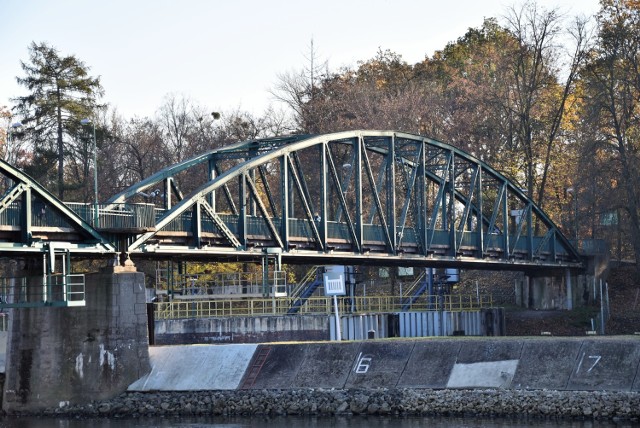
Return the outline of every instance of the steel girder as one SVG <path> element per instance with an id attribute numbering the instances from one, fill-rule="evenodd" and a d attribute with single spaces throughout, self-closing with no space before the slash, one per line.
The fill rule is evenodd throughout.
<path id="1" fill-rule="evenodd" d="M 580 267 L 582 262 L 577 251 L 545 213 L 514 184 L 484 162 L 450 145 L 420 136 L 389 131 L 351 131 L 324 135 L 283 137 L 248 141 L 211 151 L 162 170 L 110 199 L 110 203 L 124 202 L 137 193 L 161 183 L 165 186 L 164 210 L 159 213 L 155 230 L 136 236 L 127 248 L 130 254 L 151 253 L 198 256 L 235 254 L 239 257 L 259 253 L 261 248 L 280 248 L 284 260 L 333 263 L 380 263 L 433 266 L 440 264 L 486 268 L 497 266 L 517 268 L 538 267 Z M 186 196 L 178 190 L 176 176 L 203 165 L 207 168 L 206 178 Z"/>
<path id="2" fill-rule="evenodd" d="M 55 249 L 75 254 L 96 254 L 115 253 L 115 247 L 74 211 L 69 208 L 33 179 L 4 161 L 0 160 L 0 173 L 4 178 L 5 193 L 0 197 L 0 233 L 2 237 L 0 244 L 0 254 L 22 254 L 51 252 Z"/>

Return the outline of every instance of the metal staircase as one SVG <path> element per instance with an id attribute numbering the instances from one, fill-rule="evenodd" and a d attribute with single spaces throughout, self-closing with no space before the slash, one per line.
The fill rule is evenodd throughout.
<path id="1" fill-rule="evenodd" d="M 403 294 L 403 311 L 408 311 L 418 298 L 424 294 L 427 289 L 429 284 L 429 279 L 425 268 L 415 279 L 409 287 Z"/>
<path id="2" fill-rule="evenodd" d="M 300 282 L 292 292 L 290 297 L 291 299 L 291 305 L 287 313 L 290 314 L 294 314 L 298 312 L 300 308 L 306 301 L 310 297 L 311 297 L 319 285 L 323 284 L 322 272 L 323 274 L 323 266 L 313 266 L 302 279 Z"/>

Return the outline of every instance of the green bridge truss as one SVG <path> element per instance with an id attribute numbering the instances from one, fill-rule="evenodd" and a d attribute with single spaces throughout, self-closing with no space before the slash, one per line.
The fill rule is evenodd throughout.
<path id="1" fill-rule="evenodd" d="M 100 218 L 106 223 L 108 214 L 139 206 L 130 202 L 142 195 L 158 204 L 151 223 L 121 230 L 120 239 L 111 238 L 121 251 L 135 257 L 217 260 L 224 259 L 258 259 L 267 254 L 277 254 L 288 263 L 363 264 L 528 270 L 556 268 L 582 268 L 582 260 L 577 251 L 545 213 L 517 186 L 484 162 L 450 145 L 425 137 L 389 131 L 353 131 L 321 135 L 299 135 L 246 141 L 207 152 L 164 169 L 100 204 Z M 109 232 L 118 234 L 118 226 L 112 226 Z"/>

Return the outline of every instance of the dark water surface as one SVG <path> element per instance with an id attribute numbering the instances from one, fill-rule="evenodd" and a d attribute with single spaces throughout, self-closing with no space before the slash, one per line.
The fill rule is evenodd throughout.
<path id="1" fill-rule="evenodd" d="M 471 428 L 480 427 L 486 428 L 511 427 L 517 428 L 524 427 L 590 428 L 595 427 L 638 427 L 640 423 L 628 421 L 617 422 L 605 421 L 573 421 L 500 419 L 484 418 L 410 417 L 370 417 L 362 416 L 340 417 L 298 417 L 294 416 L 280 417 L 211 417 L 149 418 L 96 419 L 42 418 L 29 417 L 19 418 L 0 418 L 0 427 L 5 428 L 143 428 L 158 427 L 201 428 L 278 428 L 282 427 L 339 428 L 407 428 L 430 427 L 444 428 L 461 427 Z"/>

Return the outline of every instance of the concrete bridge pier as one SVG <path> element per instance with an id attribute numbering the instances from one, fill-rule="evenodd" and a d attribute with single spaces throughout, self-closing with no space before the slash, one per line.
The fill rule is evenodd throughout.
<path id="1" fill-rule="evenodd" d="M 124 392 L 130 384 L 150 371 L 146 306 L 145 299 L 144 274 L 130 267 L 115 267 L 107 271 L 86 275 L 86 307 L 54 307 L 11 309 L 7 348 L 6 375 L 3 394 L 3 410 L 9 413 L 85 403 L 112 397 Z M 33 275 L 34 270 L 21 276 Z"/>
<path id="2" fill-rule="evenodd" d="M 600 241 L 593 240 L 586 242 L 590 245 L 583 245 L 582 254 L 587 268 L 581 271 L 567 269 L 561 271 L 547 272 L 525 275 L 521 281 L 515 283 L 516 304 L 522 307 L 533 309 L 548 310 L 566 309 L 571 310 L 575 308 L 597 303 L 596 284 L 607 280 L 608 274 L 609 253 L 607 248 Z"/>

